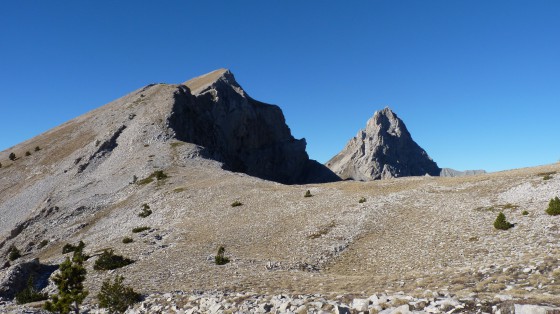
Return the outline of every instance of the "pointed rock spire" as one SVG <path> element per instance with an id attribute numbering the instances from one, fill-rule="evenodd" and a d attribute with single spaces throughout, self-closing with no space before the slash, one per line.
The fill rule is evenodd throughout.
<path id="1" fill-rule="evenodd" d="M 386 106 L 383 110 L 375 112 L 374 116 L 368 120 L 365 129 L 358 132 L 357 136 L 351 139 L 343 150 L 326 163 L 327 167 L 343 179 L 351 179 L 364 181 L 407 176 L 421 176 L 425 175 L 438 176 L 440 172 L 440 168 L 412 138 L 404 123 L 390 108 Z"/>

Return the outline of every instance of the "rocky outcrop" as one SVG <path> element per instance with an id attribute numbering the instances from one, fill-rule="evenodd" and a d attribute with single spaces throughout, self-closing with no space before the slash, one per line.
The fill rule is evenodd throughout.
<path id="1" fill-rule="evenodd" d="M 287 184 L 330 182 L 340 179 L 324 166 L 310 159 L 306 152 L 306 139 L 295 139 L 286 124 L 282 111 L 278 106 L 266 104 L 252 99 L 239 85 L 230 71 L 221 69 L 186 82 L 175 94 L 175 102 L 172 113 L 168 119 L 168 125 L 174 132 L 177 139 L 205 147 L 216 160 L 223 162 L 225 169 Z"/>
<path id="2" fill-rule="evenodd" d="M 32 275 L 33 279 L 33 283 L 36 288 L 41 289 L 47 286 L 49 276 L 59 267 L 55 266 L 41 264 L 37 258 L 29 261 L 25 261 L 15 265 L 11 266 L 8 270 L 4 272 L 0 278 L 0 298 L 6 298 L 10 299 L 27 286 L 28 280 Z"/>
<path id="3" fill-rule="evenodd" d="M 438 176 L 441 170 L 422 148 L 413 140 L 404 123 L 391 109 L 386 108 L 380 111 L 375 112 L 374 116 L 368 121 L 365 129 L 360 131 L 357 136 L 351 139 L 342 151 L 327 162 L 326 166 L 343 179 L 350 179 L 364 181 L 397 177 L 430 175 L 431 176 Z"/>
<path id="4" fill-rule="evenodd" d="M 456 177 L 469 176 L 483 174 L 487 172 L 484 170 L 470 170 L 460 171 L 449 168 L 442 168 L 440 174 L 441 177 Z"/>

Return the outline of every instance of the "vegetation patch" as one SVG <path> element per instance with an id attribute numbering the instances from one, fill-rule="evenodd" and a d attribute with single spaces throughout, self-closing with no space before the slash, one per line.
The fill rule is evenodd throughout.
<path id="1" fill-rule="evenodd" d="M 558 215 L 560 215 L 560 200 L 557 196 L 549 201 L 549 205 L 546 211 L 547 214 L 555 216 Z"/>
<path id="2" fill-rule="evenodd" d="M 123 237 L 122 243 L 126 244 L 134 242 L 133 241 L 133 239 L 129 237 L 125 237 L 124 239 Z"/>
<path id="3" fill-rule="evenodd" d="M 222 246 L 221 245 L 218 249 L 217 255 L 215 257 L 215 264 L 218 265 L 224 265 L 230 262 L 230 260 L 229 258 L 225 256 L 225 248 Z"/>
<path id="4" fill-rule="evenodd" d="M 29 277 L 26 288 L 16 294 L 15 298 L 17 303 L 19 304 L 23 304 L 40 301 L 49 299 L 48 298 L 48 294 L 46 293 L 41 293 L 35 289 L 34 284 L 33 276 L 29 276 Z"/>
<path id="5" fill-rule="evenodd" d="M 164 180 L 168 178 L 168 175 L 161 170 L 156 170 L 158 171 L 155 171 L 146 178 L 143 179 L 136 182 L 140 185 L 145 185 L 150 183 L 154 181 L 155 180 L 159 181 L 157 182 Z"/>
<path id="6" fill-rule="evenodd" d="M 116 276 L 113 282 L 109 279 L 105 280 L 102 284 L 100 291 L 97 297 L 100 307 L 108 309 L 110 313 L 123 313 L 132 305 L 141 300 L 141 295 L 133 290 L 133 288 L 123 285 L 124 277 L 122 276 Z"/>
<path id="7" fill-rule="evenodd" d="M 142 211 L 137 215 L 140 217 L 145 218 L 151 215 L 152 213 L 152 209 L 151 211 L 150 206 L 145 203 L 142 206 Z"/>
<path id="8" fill-rule="evenodd" d="M 554 171 L 550 171 L 552 172 L 546 172 L 538 173 L 537 175 L 541 177 L 542 177 L 543 180 L 549 180 L 553 178 L 553 174 L 554 175 L 558 172 Z"/>
<path id="9" fill-rule="evenodd" d="M 236 207 L 244 205 L 241 203 L 242 202 L 236 201 L 232 203 L 231 206 L 232 207 Z"/>
<path id="10" fill-rule="evenodd" d="M 366 202 L 366 198 L 365 197 L 361 197 L 359 200 L 359 203 L 365 203 Z"/>
<path id="11" fill-rule="evenodd" d="M 313 196 L 310 191 L 311 190 L 307 190 L 304 195 L 304 197 L 312 197 Z"/>
<path id="12" fill-rule="evenodd" d="M 81 241 L 77 244 L 79 245 L 73 245 L 68 243 L 63 246 L 62 250 L 62 254 L 64 254 L 72 252 L 83 251 L 84 246 L 85 248 L 85 243 L 82 241 Z"/>
<path id="13" fill-rule="evenodd" d="M 307 236 L 310 239 L 316 239 L 321 237 L 329 233 L 336 225 L 336 224 L 334 220 L 329 223 L 329 224 L 322 226 L 316 231 Z"/>
<path id="14" fill-rule="evenodd" d="M 183 192 L 187 189 L 184 187 L 178 187 L 180 188 L 175 188 L 173 191 L 173 192 L 178 193 Z"/>
<path id="15" fill-rule="evenodd" d="M 133 234 L 134 233 L 138 233 L 148 230 L 152 229 L 151 228 L 147 226 L 143 226 L 139 227 L 136 227 L 132 229 Z"/>
<path id="16" fill-rule="evenodd" d="M 123 267 L 134 263 L 134 261 L 128 258 L 118 255 L 114 254 L 113 249 L 107 249 L 103 251 L 103 252 L 95 262 L 94 267 L 95 270 L 111 270 Z"/>
<path id="17" fill-rule="evenodd" d="M 525 210 L 522 212 L 522 215 L 527 216 L 525 215 L 529 215 L 529 212 Z"/>
<path id="18" fill-rule="evenodd" d="M 9 261 L 14 261 L 21 257 L 22 256 L 20 251 L 15 245 L 11 245 L 9 249 L 8 250 L 8 257 Z"/>
<path id="19" fill-rule="evenodd" d="M 514 225 L 506 220 L 506 218 L 502 211 L 500 212 L 494 222 L 494 227 L 499 230 L 507 230 L 513 227 Z"/>

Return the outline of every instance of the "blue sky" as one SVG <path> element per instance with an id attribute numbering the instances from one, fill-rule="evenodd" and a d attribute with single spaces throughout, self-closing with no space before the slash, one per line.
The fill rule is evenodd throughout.
<path id="1" fill-rule="evenodd" d="M 415 139 L 441 167 L 495 171 L 557 162 L 560 158 L 560 17 L 560 1 L 388 1 L 294 1 L 290 0 L 250 1 L 41 1 L 3 1 L 0 13 L 0 150 L 4 150 L 145 85 L 156 82 L 178 83 L 221 67 L 229 68 L 248 93 L 257 100 L 280 105 L 295 138 L 307 138 L 309 156 L 323 163 L 339 152 L 377 110 L 390 106 L 404 121 Z"/>

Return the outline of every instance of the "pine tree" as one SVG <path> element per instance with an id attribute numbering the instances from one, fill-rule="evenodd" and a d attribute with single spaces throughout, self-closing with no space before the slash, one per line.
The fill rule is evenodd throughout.
<path id="1" fill-rule="evenodd" d="M 141 295 L 135 292 L 133 289 L 122 284 L 124 277 L 122 276 L 116 276 L 113 283 L 108 279 L 102 283 L 102 286 L 98 295 L 99 305 L 102 308 L 107 308 L 110 313 L 124 313 L 128 307 L 140 300 Z"/>
<path id="2" fill-rule="evenodd" d="M 502 230 L 507 230 L 513 227 L 513 226 L 514 225 L 507 221 L 505 215 L 502 213 L 504 212 L 500 212 L 497 217 L 494 223 L 494 227 L 497 229 Z"/>
<path id="3" fill-rule="evenodd" d="M 14 154 L 13 152 L 9 154 L 9 159 L 12 161 L 14 161 L 16 158 L 15 152 Z"/>
<path id="4" fill-rule="evenodd" d="M 547 214 L 552 215 L 560 215 L 560 199 L 558 197 L 552 198 L 549 203 L 549 205 L 546 211 Z"/>
<path id="5" fill-rule="evenodd" d="M 81 250 L 75 251 L 71 261 L 67 256 L 65 261 L 59 266 L 59 273 L 54 276 L 53 280 L 58 289 L 58 294 L 51 296 L 51 301 L 46 301 L 44 308 L 49 311 L 55 311 L 64 314 L 70 313 L 70 311 L 74 311 L 74 313 L 79 313 L 79 307 L 88 294 L 88 291 L 84 289 L 83 283 L 86 277 L 87 272 L 83 265 L 85 258 Z"/>

